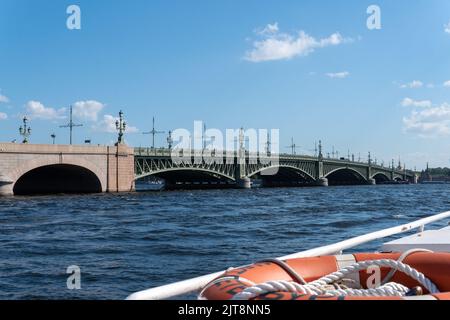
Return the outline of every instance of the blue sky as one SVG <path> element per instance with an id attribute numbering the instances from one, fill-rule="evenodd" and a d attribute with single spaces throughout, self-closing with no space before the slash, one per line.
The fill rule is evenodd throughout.
<path id="1" fill-rule="evenodd" d="M 450 2 L 445 0 L 351 1 L 192 1 L 108 1 L 0 0 L 0 141 L 20 140 L 18 129 L 23 115 L 29 115 L 33 132 L 31 143 L 51 143 L 50 133 L 56 132 L 58 143 L 68 143 L 68 130 L 58 128 L 67 122 L 68 105 L 76 106 L 75 121 L 85 126 L 75 129 L 75 143 L 81 143 L 88 137 L 95 143 L 108 144 L 116 138 L 110 127 L 119 110 L 123 109 L 131 130 L 125 138 L 133 146 L 149 146 L 152 138 L 141 133 L 151 129 L 151 118 L 155 116 L 159 130 L 182 128 L 193 130 L 193 120 L 204 120 L 208 126 L 224 130 L 228 128 L 280 128 L 281 147 L 289 146 L 292 135 L 304 153 L 314 148 L 314 142 L 321 139 L 327 152 L 334 146 L 343 155 L 349 150 L 365 159 L 369 150 L 380 160 L 389 161 L 400 156 L 408 167 L 423 168 L 428 160 L 432 166 L 450 166 L 450 81 L 450 41 Z M 366 7 L 376 3 L 381 9 L 382 30 L 368 30 Z M 81 30 L 68 30 L 66 8 L 73 3 L 81 8 Z M 164 145 L 165 135 L 157 136 L 157 145 Z"/>

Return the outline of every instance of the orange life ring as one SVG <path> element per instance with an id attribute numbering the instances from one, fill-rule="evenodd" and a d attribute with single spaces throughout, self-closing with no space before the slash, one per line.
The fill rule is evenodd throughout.
<path id="1" fill-rule="evenodd" d="M 311 282 L 340 269 L 344 266 L 357 262 L 372 260 L 388 259 L 397 260 L 402 255 L 398 253 L 362 253 L 351 255 L 328 256 L 309 258 L 301 258 L 283 261 L 289 267 L 284 267 L 275 261 L 260 262 L 244 267 L 229 270 L 223 275 L 211 282 L 204 288 L 199 297 L 200 299 L 217 300 L 230 300 L 237 294 L 249 287 L 270 281 L 296 281 L 289 269 L 292 269 L 296 274 L 301 275 L 306 282 Z M 425 290 L 421 299 L 450 300 L 450 253 L 415 252 L 406 257 L 402 262 L 422 273 L 436 285 L 441 293 L 432 295 Z M 351 296 L 339 297 L 315 296 L 289 292 L 272 292 L 258 297 L 253 300 L 366 300 L 387 299 L 391 300 L 412 299 L 418 297 L 359 297 Z M 417 281 L 400 272 L 395 272 L 390 281 L 402 284 L 410 289 L 421 285 Z M 362 288 L 367 288 L 367 282 L 372 275 L 363 270 L 354 275 Z M 380 267 L 381 280 L 392 270 L 387 267 Z"/>

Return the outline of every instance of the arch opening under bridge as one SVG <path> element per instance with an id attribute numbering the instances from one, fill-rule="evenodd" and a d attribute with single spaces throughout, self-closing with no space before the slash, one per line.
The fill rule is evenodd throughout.
<path id="1" fill-rule="evenodd" d="M 378 173 L 376 174 L 371 178 L 375 180 L 377 184 L 382 184 L 391 181 L 390 177 L 386 174 L 382 173 Z"/>
<path id="2" fill-rule="evenodd" d="M 67 164 L 55 164 L 38 167 L 26 172 L 18 178 L 13 187 L 13 195 L 36 195 L 57 194 L 98 193 L 102 193 L 102 186 L 100 180 L 95 173 L 86 168 L 80 166 Z"/>
<path id="3" fill-rule="evenodd" d="M 137 176 L 135 181 L 138 187 L 140 183 L 144 183 L 150 179 L 158 179 L 163 181 L 166 189 L 185 189 L 200 188 L 229 187 L 234 186 L 236 180 L 231 176 L 214 171 L 200 168 L 172 168 L 170 169 L 160 170 Z"/>
<path id="4" fill-rule="evenodd" d="M 307 186 L 311 185 L 315 183 L 315 179 L 311 175 L 304 171 L 296 167 L 292 166 L 282 165 L 277 166 L 273 166 L 260 169 L 256 172 L 252 172 L 248 177 L 254 179 L 261 180 L 264 187 L 292 186 Z"/>
<path id="5" fill-rule="evenodd" d="M 330 172 L 324 177 L 328 179 L 328 183 L 330 186 L 351 185 L 363 185 L 368 183 L 367 179 L 359 172 L 351 168 L 340 168 Z"/>

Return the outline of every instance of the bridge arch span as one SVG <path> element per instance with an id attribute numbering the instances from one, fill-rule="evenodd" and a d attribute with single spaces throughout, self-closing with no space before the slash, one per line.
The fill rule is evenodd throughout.
<path id="1" fill-rule="evenodd" d="M 365 176 L 364 176 L 358 171 L 352 168 L 348 167 L 341 167 L 343 168 L 338 168 L 331 171 L 326 174 L 325 178 L 327 178 L 330 185 L 352 185 L 367 184 L 368 182 Z"/>
<path id="2" fill-rule="evenodd" d="M 375 180 L 377 184 L 380 183 L 386 182 L 391 180 L 390 175 L 389 177 L 386 173 L 380 172 L 376 172 L 378 173 L 373 174 L 371 178 Z"/>
<path id="3" fill-rule="evenodd" d="M 218 183 L 219 182 L 235 182 L 235 177 L 216 171 L 203 168 L 193 168 L 170 168 L 158 170 L 142 174 L 135 177 L 135 181 L 139 181 L 148 177 L 156 177 L 164 179 L 166 182 L 175 183 L 179 182 L 184 183 L 191 183 L 200 181 L 200 178 L 207 179 L 203 181 Z"/>
<path id="4" fill-rule="evenodd" d="M 98 168 L 95 164 L 80 157 L 66 157 L 55 159 L 55 156 L 48 156 L 31 159 L 22 163 L 20 166 L 9 172 L 8 176 L 11 180 L 10 191 L 11 194 L 38 194 L 61 193 L 91 193 L 104 192 L 106 189 L 106 173 L 102 170 Z"/>
<path id="5" fill-rule="evenodd" d="M 267 187 L 288 186 L 306 186 L 315 183 L 315 179 L 312 175 L 297 167 L 293 166 L 280 164 L 281 165 L 275 165 L 257 169 L 259 170 L 254 171 L 247 175 L 250 178 L 256 178 L 261 180 L 262 185 Z"/>
<path id="6" fill-rule="evenodd" d="M 312 180 L 313 181 L 315 181 L 315 179 L 312 175 L 305 171 L 297 167 L 288 165 L 283 165 L 282 164 L 278 165 L 270 166 L 262 168 L 248 174 L 248 177 L 251 178 L 258 174 L 260 174 L 266 171 L 273 170 L 279 170 L 276 174 L 278 173 L 281 168 L 281 170 L 285 169 L 290 170 L 308 178 Z M 265 176 L 269 176 L 271 175 L 267 175 Z"/>

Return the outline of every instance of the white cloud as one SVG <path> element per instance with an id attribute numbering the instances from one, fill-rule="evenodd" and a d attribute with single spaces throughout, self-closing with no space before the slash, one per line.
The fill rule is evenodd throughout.
<path id="1" fill-rule="evenodd" d="M 422 110 L 418 111 L 414 110 L 409 116 L 403 118 L 403 123 L 405 132 L 415 133 L 423 137 L 428 137 L 448 135 L 450 134 L 450 104 L 445 103 L 440 106 L 429 108 Z"/>
<path id="2" fill-rule="evenodd" d="M 443 86 L 446 87 L 450 87 L 450 80 L 445 82 L 444 82 Z"/>
<path id="3" fill-rule="evenodd" d="M 399 87 L 403 88 L 419 88 L 423 87 L 424 83 L 418 80 L 415 80 L 411 82 L 410 83 L 404 84 Z"/>
<path id="4" fill-rule="evenodd" d="M 344 72 L 332 73 L 327 73 L 326 75 L 331 78 L 337 78 L 342 79 L 347 77 L 351 74 L 349 72 L 345 71 Z"/>
<path id="5" fill-rule="evenodd" d="M 339 45 L 343 43 L 353 41 L 350 39 L 345 39 L 338 33 L 331 34 L 329 37 L 321 39 L 317 39 L 301 31 L 294 35 L 279 32 L 278 24 L 268 24 L 266 27 L 259 31 L 255 31 L 255 33 L 263 38 L 262 40 L 253 41 L 253 48 L 249 51 L 246 52 L 244 59 L 253 62 L 258 62 L 280 60 L 290 59 L 297 56 L 306 56 L 315 51 L 315 49 Z"/>
<path id="6" fill-rule="evenodd" d="M 402 106 L 407 107 L 413 107 L 428 108 L 432 106 L 432 102 L 429 100 L 425 100 L 417 101 L 410 98 L 406 98 L 401 102 Z"/>
<path id="7" fill-rule="evenodd" d="M 0 92 L 0 103 L 8 103 L 10 101 L 9 98 L 4 95 L 3 96 Z"/>
<path id="8" fill-rule="evenodd" d="M 104 104 L 94 100 L 90 100 L 86 101 L 79 101 L 73 104 L 73 113 L 74 117 L 76 117 L 80 119 L 84 119 L 90 121 L 97 121 L 98 117 L 98 115 L 102 110 L 104 108 Z"/>
<path id="9" fill-rule="evenodd" d="M 116 121 L 120 119 L 119 118 L 108 114 L 103 116 L 103 119 L 93 126 L 93 129 L 97 131 L 109 133 L 115 133 L 117 132 L 116 125 Z M 127 124 L 125 133 L 135 133 L 139 131 L 137 127 L 130 126 Z"/>
<path id="10" fill-rule="evenodd" d="M 436 86 L 432 83 L 428 83 L 430 84 L 427 84 L 427 88 L 433 88 Z"/>
<path id="11" fill-rule="evenodd" d="M 35 101 L 29 101 L 26 105 L 26 110 L 28 117 L 36 119 L 49 120 L 63 119 L 65 116 L 64 114 L 66 110 L 65 108 L 57 109 L 56 109 L 49 107 L 45 107 L 41 102 Z"/>
<path id="12" fill-rule="evenodd" d="M 267 26 L 262 29 L 258 29 L 254 32 L 260 35 L 269 35 L 277 33 L 279 30 L 278 24 L 277 22 L 273 24 L 267 24 Z"/>
<path id="13" fill-rule="evenodd" d="M 450 21 L 449 23 L 444 25 L 444 30 L 445 32 L 450 34 Z"/>
<path id="14" fill-rule="evenodd" d="M 6 120 L 8 117 L 6 113 L 0 112 L 0 120 Z"/>

